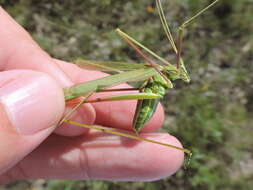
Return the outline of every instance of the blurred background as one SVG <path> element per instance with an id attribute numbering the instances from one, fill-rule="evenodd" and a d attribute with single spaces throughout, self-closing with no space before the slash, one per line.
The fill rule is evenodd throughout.
<path id="1" fill-rule="evenodd" d="M 39 190 L 49 189 L 54 190 L 91 189 L 98 190 L 143 190 L 168 189 L 173 190 L 212 189 L 236 189 L 247 190 L 253 187 L 253 58 L 253 0 L 221 0 L 218 4 L 192 23 L 186 30 L 183 45 L 183 57 L 192 80 L 189 85 L 176 81 L 176 88 L 170 91 L 163 100 L 167 116 L 162 130 L 170 133 L 180 139 L 184 146 L 193 151 L 193 157 L 187 169 L 183 168 L 172 177 L 158 181 L 145 183 L 141 182 L 72 181 L 51 180 L 20 181 L 4 186 L 0 186 L 0 190 L 28 189 Z M 54 57 L 65 60 L 71 60 L 77 57 L 94 60 L 129 61 L 143 62 L 131 48 L 114 33 L 114 29 L 119 27 L 161 56 L 175 63 L 175 58 L 171 46 L 165 38 L 155 7 L 155 0 L 85 0 L 59 1 L 45 0 L 0 0 L 0 4 L 19 22 L 48 53 Z M 208 0 L 162 0 L 163 5 L 167 20 L 170 25 L 175 36 L 178 27 L 183 21 L 212 2 Z"/>

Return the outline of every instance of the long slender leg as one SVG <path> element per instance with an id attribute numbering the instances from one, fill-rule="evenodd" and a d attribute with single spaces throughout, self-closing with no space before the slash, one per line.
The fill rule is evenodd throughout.
<path id="1" fill-rule="evenodd" d="M 73 109 L 67 113 L 64 117 L 58 124 L 59 127 L 64 121 L 65 120 L 69 119 L 73 114 L 81 105 L 85 103 L 85 99 L 86 100 L 94 93 L 91 93 L 89 94 L 84 97 L 82 96 L 81 98 L 77 98 L 79 99 L 79 103 L 75 105 Z M 68 105 L 68 101 L 66 104 Z"/>
<path id="2" fill-rule="evenodd" d="M 82 104 L 87 103 L 93 103 L 109 101 L 116 101 L 129 100 L 133 100 L 152 99 L 156 99 L 161 98 L 161 96 L 156 94 L 150 93 L 139 93 L 127 94 L 104 97 L 92 99 L 88 99 L 90 96 L 94 94 L 94 92 L 89 94 L 85 97 L 76 99 L 68 101 L 67 104 L 68 105 L 74 105 L 74 107 L 71 111 L 66 114 L 64 118 L 60 121 L 59 125 L 62 124 L 63 120 L 70 118 L 70 117 Z M 130 88 L 132 91 L 134 88 Z M 125 90 L 129 90 L 129 89 L 123 89 Z M 107 92 L 109 92 L 108 90 Z"/>
<path id="3" fill-rule="evenodd" d="M 177 149 L 178 150 L 182 151 L 188 154 L 190 158 L 192 155 L 192 154 L 190 150 L 179 147 L 172 145 L 164 143 L 149 139 L 139 136 L 137 136 L 121 132 L 115 130 L 100 126 L 89 125 L 83 124 L 73 121 L 66 119 L 64 119 L 63 122 L 64 122 L 81 127 L 91 129 L 93 129 L 107 133 L 112 134 L 129 138 L 134 139 L 140 141 L 144 141 L 157 144 L 168 147 Z"/>
<path id="4" fill-rule="evenodd" d="M 92 99 L 88 99 L 88 97 L 86 97 L 82 99 L 76 99 L 73 101 L 69 101 L 68 100 L 67 105 L 75 105 L 79 107 L 81 105 L 85 103 L 93 103 L 109 101 L 114 101 L 131 100 L 135 100 L 152 99 L 156 99 L 161 98 L 161 96 L 157 94 L 144 92 L 139 93 L 138 91 L 138 93 L 124 94 L 110 96 L 100 97 Z M 70 111 L 74 111 L 77 109 L 76 107 Z M 89 98 L 91 96 L 90 94 Z"/>
<path id="5" fill-rule="evenodd" d="M 168 66 L 172 66 L 171 67 L 173 70 L 174 66 L 166 60 L 163 58 L 159 56 L 155 53 L 140 43 L 133 38 L 128 35 L 119 29 L 116 29 L 116 31 L 122 38 L 126 38 L 130 41 L 143 49 L 151 55 L 158 59 L 159 60 L 164 64 Z"/>
<path id="6" fill-rule="evenodd" d="M 129 39 L 128 36 L 124 36 L 126 35 L 122 36 L 121 34 L 122 39 L 128 43 L 140 56 L 146 60 L 149 65 L 157 71 L 170 86 L 172 86 L 172 84 L 170 80 L 161 72 L 158 66 L 153 63 L 152 62 L 137 46 L 132 42 L 133 41 Z"/>
<path id="7" fill-rule="evenodd" d="M 138 88 L 119 88 L 115 89 L 103 89 L 96 91 L 97 93 L 102 92 L 107 92 L 122 91 L 135 91 L 140 89 Z"/>

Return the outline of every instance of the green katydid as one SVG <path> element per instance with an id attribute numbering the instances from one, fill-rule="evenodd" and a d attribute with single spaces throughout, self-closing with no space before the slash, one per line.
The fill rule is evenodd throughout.
<path id="1" fill-rule="evenodd" d="M 114 75 L 82 84 L 66 89 L 66 99 L 72 98 L 91 92 L 98 92 L 108 87 L 126 82 L 141 80 L 144 82 L 139 89 L 140 92 L 149 93 L 153 93 L 163 97 L 168 89 L 173 87 L 172 80 L 180 79 L 186 82 L 190 82 L 190 79 L 181 56 L 181 50 L 183 33 L 184 29 L 190 22 L 219 1 L 220 0 L 216 0 L 205 8 L 186 21 L 179 27 L 178 36 L 176 42 L 173 38 L 169 27 L 166 21 L 160 0 L 156 0 L 156 5 L 164 31 L 177 57 L 177 61 L 176 65 L 172 65 L 167 61 L 119 29 L 115 30 L 131 47 L 135 49 L 138 54 L 146 60 L 147 64 L 130 64 L 119 62 L 97 62 L 82 60 L 77 60 L 75 63 L 81 67 L 91 69 L 106 71 L 118 72 L 119 74 Z M 156 109 L 159 99 L 148 99 L 143 98 L 138 101 L 133 121 L 133 128 L 136 132 L 140 131 L 145 123 L 149 121 Z M 152 63 L 151 60 L 137 47 L 141 48 L 151 55 L 159 60 L 164 66 Z"/>
<path id="2" fill-rule="evenodd" d="M 162 25 L 169 41 L 177 57 L 177 61 L 176 65 L 172 65 L 167 61 L 153 52 L 119 29 L 115 30 L 119 35 L 146 60 L 147 64 L 130 64 L 119 62 L 98 62 L 83 60 L 77 60 L 75 63 L 81 67 L 88 69 L 117 72 L 118 74 L 113 75 L 103 78 L 83 83 L 64 89 L 65 95 L 65 99 L 68 100 L 87 94 L 103 91 L 107 91 L 106 88 L 122 83 L 134 81 L 144 81 L 144 82 L 138 91 L 142 92 L 133 99 L 138 99 L 138 103 L 133 122 L 133 128 L 138 133 L 143 126 L 152 116 L 156 108 L 159 98 L 165 95 L 165 90 L 173 87 L 172 80 L 180 79 L 186 82 L 190 82 L 190 79 L 181 56 L 181 49 L 183 33 L 184 28 L 194 19 L 218 2 L 218 0 L 216 0 L 204 9 L 200 11 L 181 25 L 179 28 L 177 40 L 175 42 L 166 21 L 160 0 L 156 0 L 156 4 Z M 165 66 L 153 64 L 138 47 L 141 48 L 160 61 Z M 117 98 L 119 97 L 107 98 L 101 101 L 119 100 L 130 99 L 127 94 L 125 97 Z M 85 125 L 76 123 L 65 119 L 64 121 L 73 124 L 84 127 L 88 127 Z M 177 148 L 185 152 L 190 153 L 187 149 Z M 76 108 L 83 103 L 87 102 L 89 101 L 81 101 Z M 119 134 L 117 135 L 128 136 L 123 134 Z M 103 129 L 99 129 L 106 132 L 108 132 Z M 174 147 L 169 145 L 167 146 Z"/>

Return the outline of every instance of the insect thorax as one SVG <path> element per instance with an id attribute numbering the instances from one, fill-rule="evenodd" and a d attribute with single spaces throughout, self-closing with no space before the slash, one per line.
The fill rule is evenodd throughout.
<path id="1" fill-rule="evenodd" d="M 173 69 L 169 66 L 165 66 L 163 71 L 162 71 L 164 75 L 166 75 L 167 78 L 172 81 L 179 79 L 184 80 L 182 81 L 189 82 L 190 80 L 190 78 L 184 65 L 182 63 L 182 65 L 180 64 L 178 71 L 177 69 Z"/>
<path id="2" fill-rule="evenodd" d="M 165 94 L 167 89 L 170 88 L 170 87 L 167 82 L 160 74 L 154 76 L 148 80 L 143 88 L 143 92 L 152 93 L 159 94 L 157 95 L 164 96 Z"/>

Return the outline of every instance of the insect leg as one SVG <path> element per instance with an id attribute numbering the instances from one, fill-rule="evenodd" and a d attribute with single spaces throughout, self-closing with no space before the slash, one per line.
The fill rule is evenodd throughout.
<path id="1" fill-rule="evenodd" d="M 145 59 L 146 62 L 147 60 L 147 63 L 159 73 L 168 84 L 168 85 L 173 86 L 170 80 L 161 72 L 159 67 L 153 63 L 152 62 L 137 46 L 133 43 L 131 39 L 129 39 L 128 35 L 120 35 L 124 40 L 125 41 L 138 53 L 141 57 Z"/>
<path id="2" fill-rule="evenodd" d="M 91 129 L 99 130 L 99 131 L 107 133 L 112 134 L 129 138 L 134 139 L 140 141 L 144 141 L 157 144 L 171 148 L 174 148 L 178 150 L 182 151 L 186 153 L 191 157 L 192 154 L 190 150 L 175 146 L 170 144 L 164 143 L 149 139 L 139 136 L 137 136 L 121 132 L 108 128 L 100 126 L 89 125 L 83 124 L 73 121 L 65 119 L 65 120 L 62 121 L 64 122 L 81 127 Z"/>

